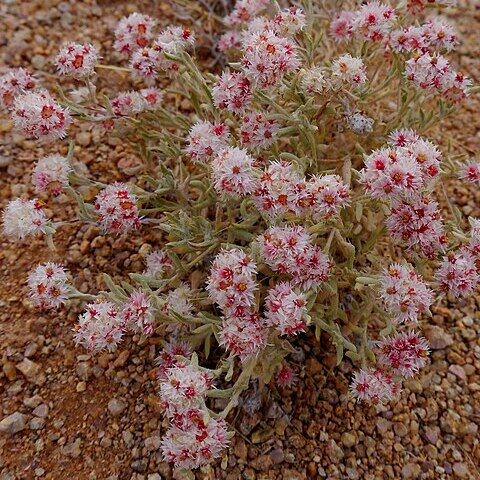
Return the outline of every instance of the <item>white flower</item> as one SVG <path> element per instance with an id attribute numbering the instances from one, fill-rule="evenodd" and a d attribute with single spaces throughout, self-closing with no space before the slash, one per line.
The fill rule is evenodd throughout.
<path id="1" fill-rule="evenodd" d="M 37 163 L 33 171 L 33 181 L 37 192 L 47 192 L 51 193 L 55 196 L 59 195 L 66 186 L 68 186 L 68 176 L 72 169 L 66 158 L 55 154 L 40 159 Z"/>
<path id="2" fill-rule="evenodd" d="M 55 58 L 55 64 L 60 75 L 68 75 L 78 79 L 89 77 L 95 73 L 94 68 L 99 58 L 97 48 L 90 44 L 79 44 L 71 42 L 63 46 Z"/>
<path id="3" fill-rule="evenodd" d="M 7 237 L 21 239 L 31 235 L 37 235 L 41 233 L 45 234 L 48 223 L 48 218 L 43 210 L 44 204 L 40 201 L 36 199 L 31 200 L 27 200 L 19 198 L 8 203 L 3 214 L 3 219 L 4 233 Z"/>

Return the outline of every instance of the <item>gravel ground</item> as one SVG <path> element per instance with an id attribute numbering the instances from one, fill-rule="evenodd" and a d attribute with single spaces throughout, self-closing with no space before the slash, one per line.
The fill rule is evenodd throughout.
<path id="1" fill-rule="evenodd" d="M 433 319 L 420 327 L 432 346 L 431 365 L 417 378 L 406 383 L 401 399 L 386 405 L 368 406 L 348 401 L 346 397 L 352 366 L 347 362 L 337 369 L 326 339 L 319 346 L 314 338 L 304 337 L 293 360 L 299 379 L 294 389 L 265 392 L 262 406 L 252 413 L 252 402 L 247 402 L 228 419 L 237 432 L 229 451 L 219 464 L 201 469 L 190 478 L 209 479 L 385 479 L 480 479 L 480 461 L 480 324 L 479 297 L 454 306 L 445 302 L 434 309 Z M 169 465 L 162 462 L 159 448 L 161 432 L 165 425 L 158 407 L 154 367 L 159 342 L 152 338 L 146 346 L 138 347 L 136 338 L 128 338 L 119 352 L 93 357 L 74 347 L 70 331 L 81 306 L 77 303 L 60 312 L 39 316 L 26 297 L 24 279 L 34 263 L 51 259 L 44 243 L 33 241 L 19 248 L 0 237 L 0 392 L 2 399 L 0 418 L 0 480 L 27 479 L 133 479 L 153 480 L 177 478 Z M 53 70 L 51 60 L 63 40 L 90 41 L 100 46 L 108 64 L 113 28 L 119 18 L 136 10 L 155 15 L 167 24 L 171 12 L 168 5 L 153 1 L 136 2 L 28 0 L 24 2 L 5 0 L 0 4 L 0 16 L 3 28 L 0 34 L 0 64 L 10 67 L 31 65 L 42 72 L 47 83 Z M 150 247 L 162 245 L 162 234 L 143 230 L 126 239 L 101 237 L 96 227 L 73 224 L 61 229 L 57 237 L 56 261 L 63 260 L 74 276 L 76 287 L 85 292 L 103 289 L 100 271 L 116 276 L 143 269 L 143 257 Z M 35 159 L 59 149 L 58 145 L 46 148 L 15 135 L 6 116 L 0 116 L 0 208 L 11 198 L 31 191 L 30 173 Z M 97 178 L 107 180 L 127 180 L 128 169 L 137 162 L 132 149 L 118 138 L 106 138 L 99 131 L 78 128 L 72 133 L 77 145 L 75 158 Z M 455 61 L 478 84 L 480 80 L 480 6 L 474 1 L 462 3 L 459 11 L 448 19 L 456 24 L 463 42 Z M 429 136 L 444 146 L 449 137 L 475 155 L 480 143 L 479 95 L 466 102 L 460 113 Z M 451 183 L 449 192 L 465 215 L 480 216 L 480 192 Z M 101 78 L 100 83 L 125 87 L 125 79 L 115 72 Z M 72 219 L 72 205 L 60 196 L 54 208 Z M 59 153 L 66 153 L 67 145 L 64 141 Z"/>

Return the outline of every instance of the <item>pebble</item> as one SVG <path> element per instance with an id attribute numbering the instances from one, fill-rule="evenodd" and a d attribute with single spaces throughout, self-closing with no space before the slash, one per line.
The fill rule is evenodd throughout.
<path id="1" fill-rule="evenodd" d="M 80 393 L 86 391 L 87 385 L 85 381 L 80 381 L 82 382 L 78 382 L 76 386 L 76 392 Z"/>
<path id="2" fill-rule="evenodd" d="M 91 143 L 92 137 L 90 133 L 88 132 L 80 132 L 75 136 L 76 143 L 84 147 L 88 147 Z"/>
<path id="3" fill-rule="evenodd" d="M 412 462 L 408 462 L 410 463 L 405 464 L 402 469 L 401 472 L 403 480 L 404 479 L 413 479 L 417 480 L 419 477 L 421 471 L 421 467 L 417 464 Z"/>
<path id="4" fill-rule="evenodd" d="M 13 362 L 5 361 L 2 368 L 5 375 L 9 381 L 12 381 L 16 379 L 17 375 L 17 370 L 15 365 Z"/>
<path id="5" fill-rule="evenodd" d="M 470 477 L 469 473 L 469 469 L 465 463 L 458 462 L 453 464 L 453 472 L 457 478 L 468 478 Z"/>
<path id="6" fill-rule="evenodd" d="M 279 464 L 283 462 L 285 458 L 284 454 L 283 449 L 279 448 L 276 448 L 270 452 L 270 456 L 274 464 Z"/>
<path id="7" fill-rule="evenodd" d="M 82 442 L 80 438 L 78 438 L 73 442 L 71 443 L 66 445 L 62 450 L 62 454 L 66 456 L 69 456 L 73 458 L 78 458 L 81 454 L 81 446 Z"/>
<path id="8" fill-rule="evenodd" d="M 345 432 L 342 436 L 341 438 L 342 442 L 345 447 L 350 448 L 357 444 L 357 439 L 355 435 L 353 433 L 349 432 Z"/>
<path id="9" fill-rule="evenodd" d="M 12 435 L 21 431 L 26 428 L 26 416 L 18 411 L 4 418 L 0 423 L 0 432 L 8 435 Z"/>
<path id="10" fill-rule="evenodd" d="M 38 417 L 34 418 L 30 421 L 30 429 L 33 430 L 39 430 L 43 428 L 45 426 L 46 422 L 44 418 L 36 418 Z"/>
<path id="11" fill-rule="evenodd" d="M 112 398 L 108 403 L 108 409 L 113 416 L 119 416 L 127 407 L 127 403 L 122 400 L 118 400 L 120 399 Z"/>
<path id="12" fill-rule="evenodd" d="M 49 408 L 46 404 L 40 404 L 34 409 L 32 413 L 36 416 L 42 418 L 48 418 Z"/>
<path id="13" fill-rule="evenodd" d="M 21 362 L 16 365 L 16 368 L 26 377 L 28 381 L 37 385 L 42 385 L 45 383 L 46 379 L 45 375 L 41 371 L 40 365 L 26 358 L 24 358 Z"/>
<path id="14" fill-rule="evenodd" d="M 437 350 L 444 349 L 449 346 L 453 345 L 453 337 L 443 329 L 441 327 L 434 325 L 429 325 L 422 330 L 424 334 L 429 343 L 431 350 Z"/>

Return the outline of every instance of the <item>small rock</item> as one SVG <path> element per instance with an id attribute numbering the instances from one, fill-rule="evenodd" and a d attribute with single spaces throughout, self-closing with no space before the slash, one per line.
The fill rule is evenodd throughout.
<path id="1" fill-rule="evenodd" d="M 43 400 L 41 396 L 37 395 L 35 395 L 35 396 L 27 398 L 23 400 L 23 404 L 29 408 L 35 408 L 39 405 L 40 405 Z"/>
<path id="2" fill-rule="evenodd" d="M 42 418 L 47 418 L 49 412 L 49 408 L 46 404 L 43 404 L 39 405 L 34 409 L 32 413 L 36 416 Z"/>
<path id="3" fill-rule="evenodd" d="M 431 325 L 424 328 L 423 331 L 424 334 L 429 343 L 431 350 L 437 350 L 444 349 L 449 346 L 453 344 L 453 337 L 448 333 L 440 327 L 435 325 Z"/>
<path id="4" fill-rule="evenodd" d="M 14 413 L 4 418 L 0 423 L 0 432 L 8 435 L 12 435 L 25 429 L 26 427 L 26 416 L 18 412 L 14 412 Z"/>
<path id="5" fill-rule="evenodd" d="M 34 418 L 30 421 L 30 429 L 33 430 L 39 430 L 43 428 L 44 428 L 46 422 L 44 418 L 36 418 L 38 417 Z"/>
<path id="6" fill-rule="evenodd" d="M 393 426 L 395 434 L 402 438 L 406 436 L 407 435 L 409 431 L 405 423 L 401 422 L 395 422 Z"/>
<path id="7" fill-rule="evenodd" d="M 37 385 L 43 385 L 46 380 L 45 375 L 41 371 L 41 367 L 36 363 L 26 358 L 24 358 L 21 362 L 16 365 L 17 369 L 26 377 L 28 381 L 33 383 Z"/>
<path id="8" fill-rule="evenodd" d="M 127 350 L 123 350 L 119 355 L 114 362 L 114 367 L 124 367 L 129 357 L 129 351 Z"/>
<path id="9" fill-rule="evenodd" d="M 274 429 L 270 427 L 268 427 L 264 429 L 257 430 L 252 434 L 251 439 L 252 443 L 255 444 L 263 443 L 272 438 L 274 434 Z"/>
<path id="10" fill-rule="evenodd" d="M 82 382 L 77 383 L 76 388 L 76 392 L 80 393 L 86 391 L 87 386 L 85 381 L 80 381 Z"/>
<path id="11" fill-rule="evenodd" d="M 32 342 L 33 343 L 29 343 L 25 349 L 24 356 L 28 358 L 35 356 L 38 350 L 38 346 L 36 343 Z"/>
<path id="12" fill-rule="evenodd" d="M 161 438 L 157 435 L 153 435 L 155 436 L 148 437 L 145 441 L 145 447 L 150 451 L 154 451 L 159 449 L 161 445 Z"/>
<path id="13" fill-rule="evenodd" d="M 250 466 L 259 471 L 268 471 L 271 467 L 273 463 L 273 461 L 270 455 L 261 455 L 257 457 L 257 458 L 250 462 Z"/>
<path id="14" fill-rule="evenodd" d="M 133 462 L 132 462 L 131 466 L 133 470 L 139 473 L 144 473 L 146 470 L 148 465 L 148 461 L 145 459 L 140 459 Z"/>
<path id="15" fill-rule="evenodd" d="M 418 379 L 414 378 L 403 382 L 404 386 L 404 387 L 412 392 L 417 393 L 422 393 L 423 391 L 423 387 L 421 383 Z"/>
<path id="16" fill-rule="evenodd" d="M 92 138 L 90 133 L 88 132 L 79 132 L 76 136 L 76 143 L 84 147 L 86 147 L 90 145 L 91 141 Z"/>
<path id="17" fill-rule="evenodd" d="M 17 371 L 14 363 L 7 361 L 3 364 L 3 371 L 8 380 L 11 381 L 15 380 L 17 376 Z"/>
<path id="18" fill-rule="evenodd" d="M 456 477 L 461 478 L 469 478 L 469 470 L 466 464 L 464 463 L 458 462 L 453 464 L 453 471 Z"/>
<path id="19" fill-rule="evenodd" d="M 306 370 L 309 374 L 313 376 L 322 372 L 323 368 L 319 361 L 315 358 L 310 358 L 306 360 Z"/>
<path id="20" fill-rule="evenodd" d="M 272 450 L 270 453 L 270 457 L 271 457 L 274 464 L 279 464 L 283 462 L 285 458 L 283 450 L 284 449 L 279 448 Z"/>
<path id="21" fill-rule="evenodd" d="M 235 456 L 241 460 L 246 461 L 248 452 L 247 447 L 245 441 L 241 438 L 237 438 L 235 444 L 233 448 L 233 452 Z"/>
<path id="22" fill-rule="evenodd" d="M 34 470 L 35 475 L 38 477 L 40 477 L 44 475 L 45 471 L 43 468 L 39 467 Z"/>
<path id="23" fill-rule="evenodd" d="M 81 454 L 81 440 L 82 439 L 78 438 L 73 442 L 71 443 L 66 445 L 62 450 L 62 454 L 66 456 L 69 456 L 74 458 L 78 458 Z"/>
<path id="24" fill-rule="evenodd" d="M 467 379 L 465 371 L 463 367 L 459 365 L 454 365 L 450 365 L 450 366 L 448 370 L 461 380 L 466 381 Z"/>
<path id="25" fill-rule="evenodd" d="M 376 425 L 378 432 L 382 435 L 383 435 L 392 428 L 392 422 L 382 417 L 381 417 L 377 419 Z"/>
<path id="26" fill-rule="evenodd" d="M 325 449 L 326 452 L 331 461 L 335 463 L 339 462 L 344 457 L 344 453 L 343 451 L 333 439 L 330 439 L 330 440 Z"/>
<path id="27" fill-rule="evenodd" d="M 149 474 L 147 478 L 147 480 L 162 480 L 162 477 L 157 473 L 153 473 L 155 474 Z"/>
<path id="28" fill-rule="evenodd" d="M 35 54 L 31 59 L 31 63 L 30 61 L 32 67 L 37 70 L 43 70 L 47 60 L 45 56 L 39 54 Z"/>
<path id="29" fill-rule="evenodd" d="M 108 405 L 108 409 L 113 416 L 118 416 L 126 409 L 127 405 L 124 401 L 114 398 L 109 401 Z"/>
<path id="30" fill-rule="evenodd" d="M 421 466 L 415 463 L 411 462 L 403 466 L 401 473 L 402 473 L 402 478 L 405 479 L 413 479 L 417 480 L 419 477 L 421 470 Z"/>
<path id="31" fill-rule="evenodd" d="M 342 436 L 341 438 L 342 442 L 345 447 L 350 448 L 357 444 L 357 439 L 355 435 L 349 432 L 345 432 Z"/>

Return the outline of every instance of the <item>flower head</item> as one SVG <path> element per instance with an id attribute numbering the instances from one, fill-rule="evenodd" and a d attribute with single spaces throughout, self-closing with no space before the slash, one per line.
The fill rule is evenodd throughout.
<path id="1" fill-rule="evenodd" d="M 7 237 L 21 239 L 31 235 L 46 234 L 46 228 L 48 225 L 48 219 L 43 209 L 45 205 L 37 199 L 29 200 L 19 198 L 9 202 L 6 207 L 3 214 L 3 221 L 4 233 Z"/>
<path id="2" fill-rule="evenodd" d="M 339 57 L 333 61 L 331 68 L 333 79 L 339 81 L 340 83 L 344 82 L 355 86 L 360 85 L 366 82 L 367 78 L 364 64 L 362 59 L 358 57 L 353 57 L 349 54 L 346 54 Z"/>
<path id="3" fill-rule="evenodd" d="M 308 318 L 306 315 L 306 299 L 304 294 L 296 293 L 289 282 L 282 282 L 273 287 L 269 290 L 265 301 L 266 309 L 265 317 L 267 325 L 274 327 L 283 335 L 295 334 L 304 331 L 308 323 Z"/>
<path id="4" fill-rule="evenodd" d="M 174 268 L 173 264 L 166 252 L 162 251 L 152 251 L 146 258 L 146 265 L 147 267 L 144 273 L 144 275 L 151 277 L 155 279 L 159 279 L 164 278 L 165 274 L 173 272 Z"/>
<path id="5" fill-rule="evenodd" d="M 243 146 L 250 149 L 261 149 L 268 148 L 271 144 L 275 142 L 280 127 L 277 121 L 266 117 L 263 113 L 257 111 L 247 113 L 244 117 L 240 129 L 240 140 Z"/>
<path id="6" fill-rule="evenodd" d="M 256 185 L 254 174 L 252 157 L 243 150 L 236 147 L 230 147 L 221 151 L 214 159 L 212 163 L 212 180 L 216 191 L 220 194 L 224 194 L 237 198 L 253 192 Z"/>
<path id="7" fill-rule="evenodd" d="M 30 291 L 30 295 L 36 305 L 43 309 L 57 308 L 66 302 L 71 288 L 67 277 L 67 273 L 65 269 L 59 265 L 54 263 L 49 262 L 45 264 L 40 264 L 28 275 L 28 284 Z"/>
<path id="8" fill-rule="evenodd" d="M 143 334 L 147 336 L 152 335 L 154 331 L 155 313 L 154 307 L 152 302 L 148 295 L 138 289 L 137 291 L 132 292 L 129 298 L 125 303 L 120 313 L 120 316 L 126 328 Z"/>
<path id="9" fill-rule="evenodd" d="M 68 176 L 72 169 L 66 158 L 62 156 L 54 154 L 40 159 L 37 163 L 33 171 L 33 182 L 37 192 L 48 192 L 57 197 L 69 183 Z"/>
<path id="10" fill-rule="evenodd" d="M 88 77 L 94 74 L 94 68 L 99 58 L 97 48 L 90 44 L 79 44 L 71 42 L 63 46 L 55 58 L 55 64 L 60 75 L 68 75 L 78 79 Z"/>
<path id="11" fill-rule="evenodd" d="M 457 297 L 463 297 L 472 294 L 478 285 L 480 279 L 480 275 L 476 266 L 475 258 L 468 249 L 461 249 L 456 253 L 450 253 L 444 257 L 435 275 L 437 281 L 441 290 L 446 293 L 450 293 Z"/>
<path id="12" fill-rule="evenodd" d="M 156 22 L 152 17 L 138 13 L 133 13 L 126 17 L 122 18 L 118 24 L 115 33 L 115 41 L 113 46 L 115 50 L 127 55 L 138 48 L 142 48 L 147 46 L 149 42 L 153 37 L 153 32 Z"/>
<path id="13" fill-rule="evenodd" d="M 229 128 L 224 124 L 220 123 L 216 124 L 206 121 L 198 122 L 191 127 L 187 140 L 188 144 L 186 150 L 191 159 L 195 161 L 208 162 L 222 150 L 228 147 L 230 136 Z"/>
<path id="14" fill-rule="evenodd" d="M 251 92 L 251 81 L 242 73 L 225 71 L 218 77 L 216 82 L 212 89 L 212 94 L 214 103 L 217 108 L 224 109 L 236 114 L 240 114 L 243 113 L 252 100 L 253 96 Z"/>
<path id="15" fill-rule="evenodd" d="M 361 370 L 355 372 L 350 388 L 351 395 L 362 401 L 369 401 L 375 403 L 387 401 L 391 400 L 398 392 L 399 387 L 397 383 L 394 382 L 390 374 L 382 369 L 370 368 Z"/>
<path id="16" fill-rule="evenodd" d="M 228 446 L 227 425 L 223 418 L 211 418 L 204 411 L 197 409 L 192 409 L 182 414 L 176 416 L 174 425 L 172 425 L 163 438 L 161 447 L 164 459 L 169 462 L 173 462 L 176 467 L 188 469 L 197 468 L 212 461 L 220 456 L 221 452 Z"/>
<path id="17" fill-rule="evenodd" d="M 294 42 L 288 38 L 280 36 L 273 30 L 267 30 L 253 33 L 245 39 L 244 49 L 245 53 L 241 63 L 245 74 L 252 82 L 264 88 L 275 85 L 282 79 L 285 74 L 296 71 L 301 65 Z"/>
<path id="18" fill-rule="evenodd" d="M 140 220 L 136 196 L 131 192 L 130 187 L 126 184 L 116 183 L 107 187 L 98 194 L 96 200 L 95 204 L 100 224 L 106 232 L 119 233 L 123 233 L 140 226 Z"/>
<path id="19" fill-rule="evenodd" d="M 36 80 L 32 72 L 22 68 L 18 68 L 10 71 L 0 77 L 0 107 L 7 109 L 12 108 L 15 98 L 20 95 L 33 91 L 36 86 Z"/>
<path id="20" fill-rule="evenodd" d="M 417 323 L 419 314 L 426 312 L 429 308 L 433 301 L 433 291 L 427 286 L 422 278 L 410 265 L 404 264 L 392 264 L 385 269 L 380 279 L 379 295 L 387 312 L 391 315 L 394 323 L 413 322 Z"/>
<path id="21" fill-rule="evenodd" d="M 401 333 L 384 339 L 376 343 L 378 351 L 378 361 L 391 370 L 393 374 L 401 376 L 405 378 L 413 377 L 426 364 L 429 351 L 428 341 L 412 330 L 405 333 Z"/>
<path id="22" fill-rule="evenodd" d="M 11 112 L 14 124 L 19 129 L 27 136 L 37 138 L 47 142 L 64 138 L 66 134 L 66 130 L 71 122 L 71 117 L 68 109 L 64 108 L 57 104 L 47 91 L 43 90 L 38 92 L 26 93 L 15 98 Z"/>
<path id="23" fill-rule="evenodd" d="M 77 345 L 81 345 L 91 351 L 99 352 L 103 350 L 114 351 L 122 339 L 125 330 L 123 320 L 113 303 L 101 298 L 96 301 L 87 305 L 84 313 L 79 316 L 78 323 L 74 329 L 74 340 Z"/>

